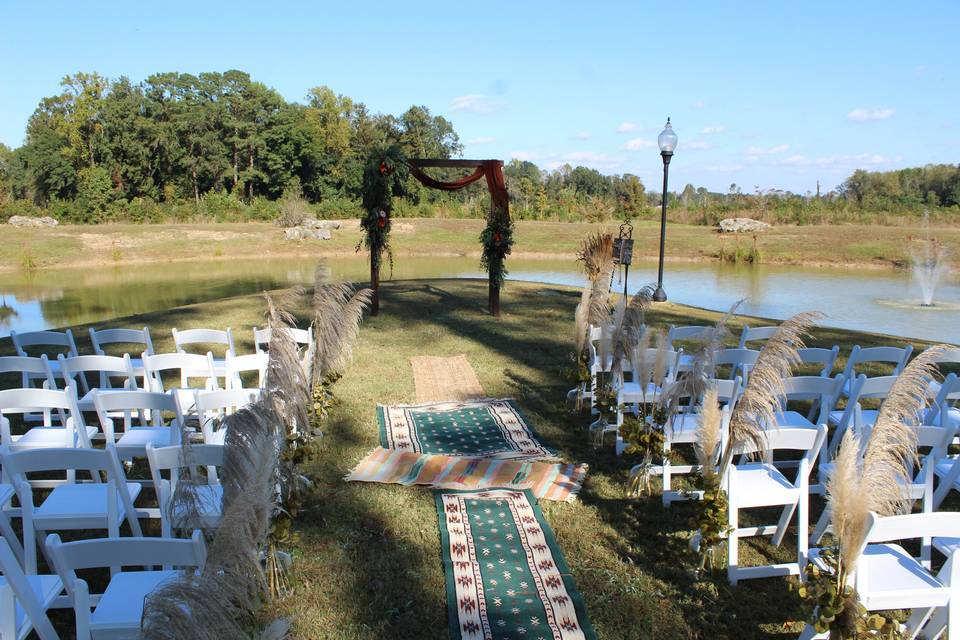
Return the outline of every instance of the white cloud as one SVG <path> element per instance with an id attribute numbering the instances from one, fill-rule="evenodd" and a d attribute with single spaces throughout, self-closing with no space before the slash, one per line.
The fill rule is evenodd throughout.
<path id="1" fill-rule="evenodd" d="M 856 155 L 828 156 L 813 158 L 809 158 L 801 154 L 796 154 L 779 160 L 774 163 L 778 166 L 811 167 L 847 171 L 864 166 L 884 165 L 890 163 L 890 158 L 880 154 L 865 153 Z"/>
<path id="2" fill-rule="evenodd" d="M 450 110 L 455 111 L 473 113 L 483 115 L 489 115 L 501 109 L 505 105 L 502 101 L 494 99 L 483 94 L 469 94 L 456 97 L 450 102 Z"/>
<path id="3" fill-rule="evenodd" d="M 512 151 L 509 158 L 524 161 L 534 161 L 539 158 L 539 154 L 533 152 L 521 151 Z"/>
<path id="4" fill-rule="evenodd" d="M 705 107 L 706 103 L 702 100 L 697 100 L 699 101 L 696 101 L 691 105 L 695 108 L 700 109 Z"/>
<path id="5" fill-rule="evenodd" d="M 682 143 L 678 146 L 683 150 L 706 150 L 712 148 L 712 145 L 705 141 L 701 140 L 686 143 Z"/>
<path id="6" fill-rule="evenodd" d="M 582 131 L 578 132 L 574 137 L 577 139 L 582 140 L 590 139 L 591 135 L 588 131 Z"/>
<path id="7" fill-rule="evenodd" d="M 754 158 L 760 156 L 773 155 L 785 152 L 790 148 L 788 144 L 781 144 L 768 148 L 754 146 L 748 147 L 745 151 L 746 155 Z"/>
<path id="8" fill-rule="evenodd" d="M 719 125 L 717 126 L 709 126 L 705 127 L 701 130 L 701 134 L 706 135 L 716 134 L 724 132 L 727 126 Z"/>
<path id="9" fill-rule="evenodd" d="M 851 111 L 846 115 L 849 120 L 861 122 L 884 120 L 893 116 L 895 112 L 893 108 L 879 108 L 875 109 L 857 108 Z"/>
<path id="10" fill-rule="evenodd" d="M 466 145 L 480 145 L 494 143 L 496 140 L 496 138 L 487 136 L 481 136 L 466 141 Z"/>
<path id="11" fill-rule="evenodd" d="M 617 133 L 626 133 L 635 131 L 639 128 L 637 124 L 632 122 L 625 121 L 618 126 L 616 130 Z"/>
<path id="12" fill-rule="evenodd" d="M 652 148 L 654 148 L 658 145 L 655 141 L 642 138 L 635 138 L 626 142 L 621 148 L 625 150 L 633 151 Z"/>

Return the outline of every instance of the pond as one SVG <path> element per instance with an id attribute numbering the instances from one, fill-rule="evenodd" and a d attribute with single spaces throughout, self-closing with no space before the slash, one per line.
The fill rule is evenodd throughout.
<path id="1" fill-rule="evenodd" d="M 829 316 L 824 324 L 837 327 L 955 343 L 958 339 L 957 323 L 960 318 L 960 286 L 949 274 L 939 286 L 933 308 L 919 308 L 919 290 L 907 273 L 898 271 L 761 265 L 754 267 L 707 263 L 667 263 L 664 287 L 671 301 L 723 311 L 738 299 L 745 299 L 739 312 L 781 319 L 803 310 L 820 310 Z M 316 259 L 242 260 L 129 265 L 96 269 L 48 270 L 0 273 L 0 335 L 46 328 L 63 327 L 286 286 L 311 283 Z M 485 278 L 475 258 L 397 258 L 393 278 Z M 579 286 L 585 282 L 575 260 L 509 260 L 510 279 Z M 368 265 L 362 257 L 323 259 L 333 278 L 361 281 L 368 279 Z M 655 263 L 635 264 L 629 274 L 629 291 L 657 279 Z M 622 289 L 622 283 L 615 277 L 613 288 Z"/>

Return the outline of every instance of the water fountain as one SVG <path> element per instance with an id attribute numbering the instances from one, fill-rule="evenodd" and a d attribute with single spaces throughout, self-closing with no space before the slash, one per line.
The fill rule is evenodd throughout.
<path id="1" fill-rule="evenodd" d="M 915 240 L 910 256 L 911 260 L 913 277 L 921 291 L 921 307 L 935 307 L 934 298 L 937 285 L 942 276 L 949 271 L 949 265 L 947 259 L 947 250 L 937 238 L 929 237 Z"/>

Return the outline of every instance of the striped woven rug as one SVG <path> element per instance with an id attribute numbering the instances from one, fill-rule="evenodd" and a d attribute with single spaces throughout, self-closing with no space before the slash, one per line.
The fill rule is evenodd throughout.
<path id="1" fill-rule="evenodd" d="M 585 464 L 562 464 L 530 461 L 431 455 L 391 449 L 377 448 L 360 462 L 344 479 L 350 481 L 419 485 L 442 489 L 483 489 L 491 487 L 502 487 L 510 489 L 529 489 L 537 499 L 571 502 L 576 500 L 589 466 Z"/>

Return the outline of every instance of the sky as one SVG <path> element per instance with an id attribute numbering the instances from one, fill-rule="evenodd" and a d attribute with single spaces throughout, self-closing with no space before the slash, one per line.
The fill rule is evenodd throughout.
<path id="1" fill-rule="evenodd" d="M 608 173 L 634 173 L 652 190 L 659 190 L 663 171 L 655 139 L 669 115 L 680 140 L 670 167 L 671 191 L 689 183 L 725 193 L 734 182 L 744 191 L 785 189 L 800 193 L 833 189 L 856 169 L 881 170 L 960 161 L 960 38 L 960 2 L 953 0 L 908 3 L 883 0 L 840 2 L 536 2 L 318 2 L 41 2 L 0 0 L 0 141 L 14 148 L 23 143 L 26 122 L 42 97 L 58 94 L 61 77 L 81 70 L 140 81 L 152 73 L 244 70 L 291 101 L 303 101 L 309 88 L 324 84 L 378 112 L 399 114 L 415 103 L 451 120 L 465 145 L 464 158 L 527 159 L 547 169 L 580 164 Z"/>

